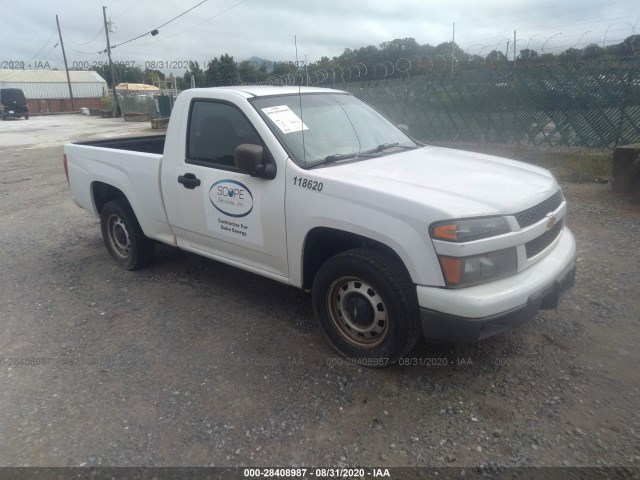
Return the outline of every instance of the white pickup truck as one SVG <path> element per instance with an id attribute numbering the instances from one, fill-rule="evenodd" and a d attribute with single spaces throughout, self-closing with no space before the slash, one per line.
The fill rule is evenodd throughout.
<path id="1" fill-rule="evenodd" d="M 326 337 L 338 352 L 365 365 L 384 366 L 407 354 L 421 336 L 455 342 L 472 342 L 523 324 L 541 309 L 554 308 L 574 284 L 577 257 L 574 237 L 565 225 L 566 201 L 552 173 L 532 165 L 480 154 L 425 145 L 409 137 L 404 126 L 397 126 L 348 92 L 319 88 L 246 86 L 187 90 L 177 97 L 166 135 L 67 144 L 65 148 L 64 166 L 75 203 L 100 217 L 102 233 L 108 252 L 123 269 L 141 268 L 153 259 L 155 242 L 161 242 L 310 291 L 315 314 Z"/>

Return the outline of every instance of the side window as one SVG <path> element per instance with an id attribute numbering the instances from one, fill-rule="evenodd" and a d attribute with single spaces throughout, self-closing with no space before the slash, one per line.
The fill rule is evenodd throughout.
<path id="1" fill-rule="evenodd" d="M 186 162 L 227 169 L 235 167 L 234 154 L 237 146 L 244 143 L 264 145 L 262 141 L 248 120 L 237 108 L 228 104 L 202 100 L 197 100 L 192 103 L 190 116 L 188 136 Z"/>

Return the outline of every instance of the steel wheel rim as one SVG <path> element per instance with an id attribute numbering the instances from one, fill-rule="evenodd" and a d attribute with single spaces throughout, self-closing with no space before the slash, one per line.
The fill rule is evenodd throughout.
<path id="1" fill-rule="evenodd" d="M 113 250 L 116 255 L 123 259 L 130 257 L 131 247 L 131 243 L 129 233 L 122 218 L 115 214 L 110 216 L 107 223 L 109 240 Z"/>
<path id="2" fill-rule="evenodd" d="M 329 315 L 332 324 L 345 340 L 360 348 L 373 348 L 379 345 L 387 335 L 389 322 L 387 309 L 383 299 L 377 291 L 368 283 L 357 277 L 341 277 L 331 284 L 327 298 Z"/>

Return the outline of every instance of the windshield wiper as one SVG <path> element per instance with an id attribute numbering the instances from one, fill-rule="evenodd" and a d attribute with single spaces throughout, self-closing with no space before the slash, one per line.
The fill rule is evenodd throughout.
<path id="1" fill-rule="evenodd" d="M 334 154 L 327 156 L 323 159 L 316 162 L 310 164 L 305 167 L 312 168 L 316 166 L 330 164 L 338 161 L 350 159 L 365 158 L 376 156 L 371 152 L 365 152 L 361 153 L 353 152 L 355 153 L 343 154 Z"/>
<path id="2" fill-rule="evenodd" d="M 395 147 L 405 149 L 414 149 L 418 147 L 416 146 L 412 146 L 400 145 L 398 141 L 393 143 L 383 143 L 372 149 L 371 149 L 361 153 L 366 154 L 370 154 L 382 152 L 387 149 Z"/>
<path id="3" fill-rule="evenodd" d="M 327 164 L 332 163 L 337 161 L 356 157 L 359 154 L 355 153 L 351 153 L 349 154 L 334 154 L 327 156 L 322 160 L 318 163 Z"/>
<path id="4" fill-rule="evenodd" d="M 378 157 L 380 153 L 387 149 L 394 147 L 404 149 L 415 149 L 419 146 L 412 146 L 400 145 L 398 141 L 394 143 L 387 143 L 381 144 L 374 148 L 363 152 L 357 153 L 357 152 L 346 154 L 334 154 L 327 156 L 323 159 L 308 165 L 307 168 L 312 168 L 316 166 L 328 164 L 347 159 L 352 159 Z"/>

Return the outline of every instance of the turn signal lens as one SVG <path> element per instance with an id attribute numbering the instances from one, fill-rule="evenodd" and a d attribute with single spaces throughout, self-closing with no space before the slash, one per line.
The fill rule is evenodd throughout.
<path id="1" fill-rule="evenodd" d="M 509 233 L 511 230 L 507 221 L 504 217 L 484 217 L 486 218 L 468 219 L 464 219 L 432 225 L 430 231 L 433 239 L 457 242 L 473 241 Z"/>
<path id="2" fill-rule="evenodd" d="M 459 258 L 440 256 L 440 261 L 443 272 L 447 285 L 459 285 L 462 280 L 462 273 L 463 260 Z"/>
<path id="3" fill-rule="evenodd" d="M 451 257 L 440 255 L 439 259 L 445 282 L 447 287 L 453 288 L 470 286 L 488 282 L 514 274 L 517 270 L 517 257 L 516 248 L 512 247 L 479 255 L 467 257 Z"/>
<path id="4" fill-rule="evenodd" d="M 438 239 L 455 241 L 458 240 L 457 233 L 457 224 L 454 223 L 450 224 L 439 225 L 433 228 L 433 236 Z"/>

